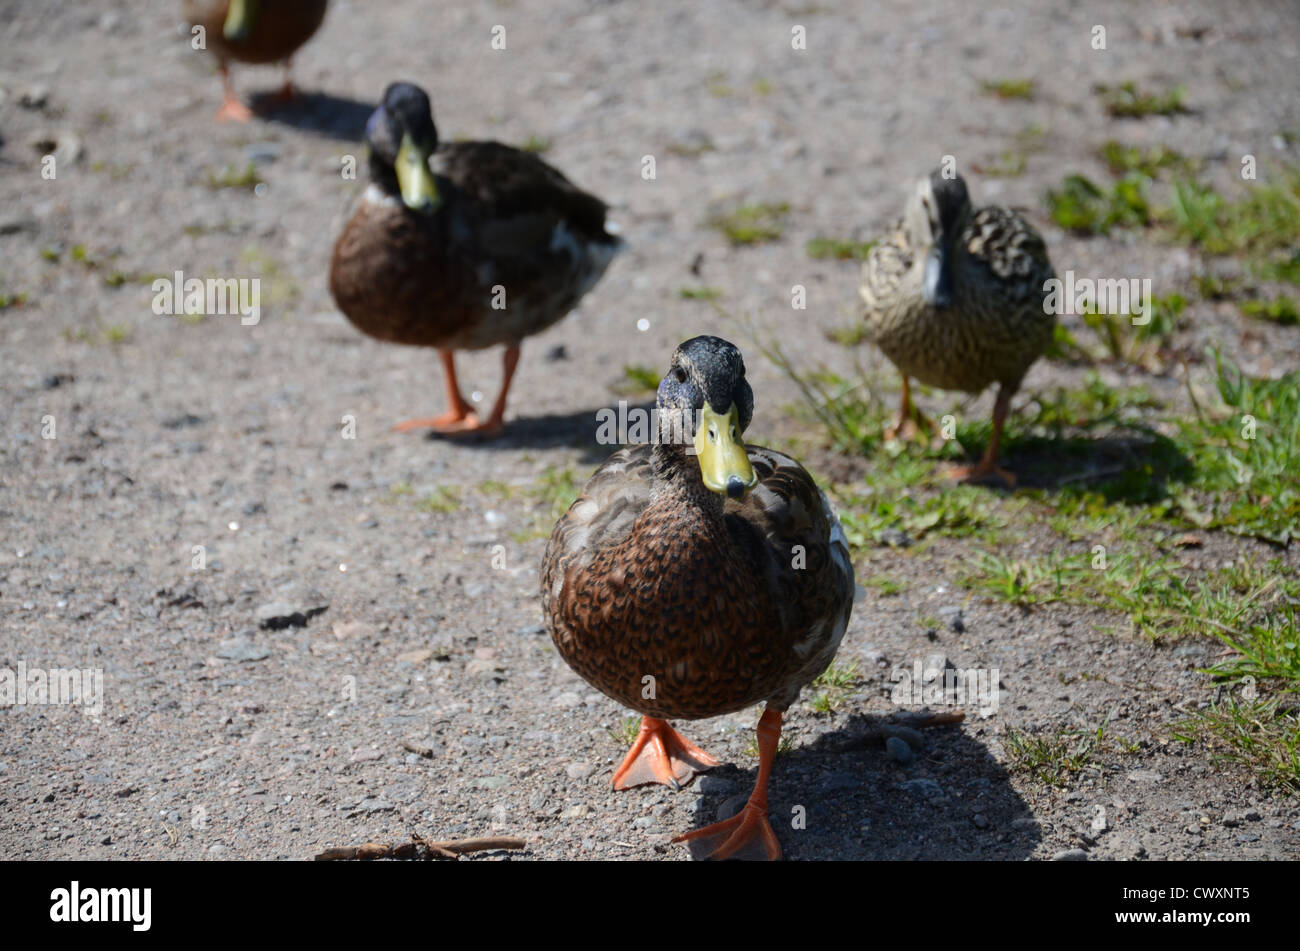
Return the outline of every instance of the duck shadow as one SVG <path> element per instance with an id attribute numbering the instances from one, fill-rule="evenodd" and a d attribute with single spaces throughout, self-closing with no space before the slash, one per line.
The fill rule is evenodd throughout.
<path id="1" fill-rule="evenodd" d="M 1194 474 L 1194 465 L 1172 440 L 1160 434 L 1143 432 L 1109 435 L 1093 439 L 1079 437 L 1045 438 L 1027 438 L 1014 447 L 1015 454 L 1023 464 L 1025 485 L 1053 489 L 1078 487 L 1100 492 L 1108 501 L 1144 504 L 1165 497 L 1171 485 L 1190 481 Z"/>
<path id="2" fill-rule="evenodd" d="M 496 433 L 486 436 L 478 436 L 474 434 L 452 435 L 430 432 L 427 437 L 431 441 L 478 448 L 486 451 L 575 448 L 581 451 L 580 462 L 586 465 L 594 465 L 602 462 L 618 449 L 623 447 L 623 443 L 602 441 L 600 434 L 602 430 L 598 413 L 607 408 L 600 407 L 565 413 L 509 418 Z M 630 413 L 634 409 L 648 410 L 654 405 L 648 402 L 628 407 Z"/>
<path id="3" fill-rule="evenodd" d="M 1091 438 L 1080 436 L 1026 436 L 1009 439 L 1002 453 L 1004 463 L 1016 474 L 1019 487 L 1053 490 L 1073 489 L 1097 492 L 1111 502 L 1145 504 L 1165 498 L 1173 484 L 1187 483 L 1194 475 L 1194 464 L 1169 438 L 1154 432 L 1134 431 Z M 983 454 L 986 443 L 973 439 L 962 444 L 975 459 Z"/>
<path id="4" fill-rule="evenodd" d="M 885 755 L 885 729 L 893 721 L 852 713 L 840 728 L 776 758 L 769 786 L 769 818 L 787 860 L 1023 860 L 1031 855 L 1043 834 L 1029 807 L 1010 784 L 1009 776 L 984 746 L 958 727 L 936 726 L 923 728 L 924 746 L 906 766 Z M 757 772 L 725 764 L 697 779 L 693 823 L 697 829 L 735 814 L 746 801 Z M 701 849 L 690 843 L 693 856 Z"/>
<path id="5" fill-rule="evenodd" d="M 363 102 L 322 92 L 299 92 L 291 100 L 284 100 L 274 91 L 253 92 L 249 98 L 249 107 L 258 118 L 324 137 L 358 143 L 364 141 L 366 124 L 376 105 L 372 102 Z"/>

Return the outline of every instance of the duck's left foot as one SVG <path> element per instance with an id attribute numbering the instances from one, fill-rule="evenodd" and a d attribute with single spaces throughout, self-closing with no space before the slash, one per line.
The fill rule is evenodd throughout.
<path id="1" fill-rule="evenodd" d="M 216 114 L 216 120 L 221 121 L 249 122 L 253 117 L 253 113 L 250 108 L 237 98 L 232 96 L 225 99 Z"/>
<path id="2" fill-rule="evenodd" d="M 1011 472 L 998 466 L 990 460 L 986 459 L 974 465 L 960 465 L 949 468 L 945 473 L 948 478 L 957 482 L 969 482 L 973 483 L 992 482 L 1000 482 L 1008 488 L 1014 488 L 1017 483 L 1016 476 Z"/>
<path id="3" fill-rule="evenodd" d="M 702 839 L 706 840 L 706 849 L 701 856 L 720 861 L 735 857 L 759 857 L 759 853 L 769 861 L 780 860 L 782 853 L 781 846 L 769 822 L 766 803 L 757 803 L 752 798 L 735 817 L 680 835 L 673 839 L 674 843 Z"/>
<path id="4" fill-rule="evenodd" d="M 613 789 L 621 790 L 649 783 L 661 783 L 675 790 L 689 783 L 697 773 L 719 765 L 719 761 L 674 730 L 665 720 L 643 716 L 639 733 L 613 777 Z"/>

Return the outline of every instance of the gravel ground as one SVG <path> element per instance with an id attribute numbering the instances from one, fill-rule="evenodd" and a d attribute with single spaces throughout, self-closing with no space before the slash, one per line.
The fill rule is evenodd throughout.
<path id="1" fill-rule="evenodd" d="M 1191 254 L 1126 238 L 1075 240 L 1042 219 L 1040 194 L 1070 170 L 1102 177 L 1094 146 L 1108 137 L 1167 144 L 1211 161 L 1211 178 L 1227 182 L 1241 153 L 1296 160 L 1282 131 L 1300 129 L 1295 9 L 1284 4 L 964 3 L 584 2 L 447 4 L 338 2 L 294 66 L 305 100 L 243 127 L 213 123 L 220 91 L 208 57 L 190 50 L 177 4 L 122 0 L 91 5 L 0 0 L 0 291 L 28 297 L 0 314 L 5 373 L 0 376 L 0 666 L 103 668 L 104 714 L 34 705 L 0 709 L 0 855 L 24 858 L 308 858 L 327 847 L 426 836 L 522 835 L 530 858 L 689 858 L 670 838 L 734 808 L 754 780 L 753 711 L 682 727 L 727 764 L 685 790 L 608 791 L 625 712 L 569 672 L 540 628 L 536 573 L 553 517 L 535 485 L 568 465 L 581 479 L 609 450 L 593 445 L 593 411 L 615 402 L 624 364 L 662 368 L 676 342 L 703 331 L 730 337 L 746 350 L 757 403 L 753 442 L 797 436 L 791 384 L 753 349 L 747 321 L 781 338 L 798 363 L 848 367 L 853 357 L 821 333 L 853 318 L 856 265 L 806 258 L 812 236 L 869 237 L 900 211 L 904 186 L 948 153 L 962 166 L 993 160 L 1031 123 L 1047 131 L 1021 178 L 968 177 L 975 197 L 1033 208 L 1059 271 L 1152 276 L 1158 293 L 1194 272 Z M 1057 604 L 1030 612 L 966 595 L 954 578 L 971 544 L 941 539 L 921 558 L 877 548 L 859 558 L 859 576 L 886 574 L 910 585 L 901 598 L 865 593 L 841 651 L 864 675 L 829 717 L 793 707 L 771 788 L 772 816 L 789 858 L 1249 858 L 1297 854 L 1300 807 L 1172 741 L 1167 727 L 1214 693 L 1200 669 L 1219 653 L 1210 641 L 1161 647 L 1104 631 L 1112 616 Z M 526 345 L 505 435 L 479 445 L 392 432 L 396 419 L 441 411 L 442 387 L 434 354 L 366 340 L 333 309 L 325 279 L 333 238 L 363 184 L 339 175 L 374 99 L 396 77 L 428 87 L 442 136 L 550 141 L 547 159 L 611 203 L 631 247 L 571 317 Z M 890 669 L 939 653 L 956 666 L 1001 669 L 1002 709 L 886 747 Z M 1004 728 L 1102 722 L 1138 744 L 1056 790 L 1005 768 Z M 146 275 L 261 276 L 262 321 L 155 317 Z M 1187 346 L 1218 341 L 1256 374 L 1296 365 L 1295 332 L 1241 321 L 1215 304 L 1196 303 Z M 1185 83 L 1193 115 L 1128 123 L 1105 117 L 1091 86 L 1121 79 Z M 704 222 L 714 203 L 790 202 L 786 235 L 761 247 L 734 249 Z M 498 352 L 462 356 L 463 385 L 491 401 L 500 376 Z M 981 95 L 980 80 L 1033 75 L 1041 93 L 1029 103 Z M 207 178 L 253 162 L 265 188 L 211 188 Z M 1253 547 L 1215 536 L 1185 557 L 1213 564 Z M 244 96 L 279 85 L 273 69 L 235 70 Z M 1039 363 L 1025 385 L 1078 381 L 1081 370 Z M 722 289 L 728 318 L 678 292 L 700 284 Z M 927 634 L 914 617 L 958 606 L 962 622 Z M 58 178 L 42 181 L 40 158 L 57 147 Z M 789 311 L 792 284 L 808 287 L 808 311 Z M 1089 48 L 1092 25 L 1107 26 L 1108 50 Z M 807 26 L 807 50 L 791 49 L 792 25 Z M 507 50 L 490 47 L 495 24 L 507 27 Z M 656 179 L 642 178 L 642 156 L 656 156 Z M 807 811 L 806 829 L 788 828 L 796 805 Z M 1027 525 L 1025 550 L 1049 543 Z M 815 472 L 846 464 L 809 456 Z M 1179 380 L 1146 381 L 1172 394 Z"/>

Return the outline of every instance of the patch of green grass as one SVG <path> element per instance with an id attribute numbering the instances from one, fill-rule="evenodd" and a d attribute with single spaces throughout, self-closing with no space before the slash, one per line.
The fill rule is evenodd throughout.
<path id="1" fill-rule="evenodd" d="M 1016 560 L 982 552 L 962 582 L 1017 605 L 1065 603 L 1089 606 L 1104 605 L 1125 615 L 1134 633 L 1153 639 L 1175 639 L 1212 633 L 1231 635 L 1245 625 L 1266 621 L 1280 597 L 1289 597 L 1298 590 L 1295 582 L 1287 582 L 1255 572 L 1240 573 L 1226 568 L 1201 578 L 1194 578 L 1174 559 L 1153 556 L 1143 551 L 1108 552 L 1104 550 L 1066 555 L 1059 552 Z"/>
<path id="2" fill-rule="evenodd" d="M 746 204 L 709 218 L 708 225 L 723 234 L 731 244 L 738 246 L 756 245 L 777 240 L 783 235 L 786 219 L 791 207 L 788 202 Z"/>
<path id="3" fill-rule="evenodd" d="M 1290 793 L 1300 792 L 1300 715 L 1290 703 L 1279 697 L 1266 700 L 1239 700 L 1231 698 L 1215 703 L 1178 725 L 1173 735 L 1186 744 L 1201 744 L 1217 759 L 1244 767 L 1251 776 L 1266 786 Z"/>
<path id="4" fill-rule="evenodd" d="M 132 334 L 130 328 L 122 324 L 110 324 L 104 327 L 104 334 L 106 342 L 115 345 L 124 344 L 130 341 Z"/>
<path id="5" fill-rule="evenodd" d="M 1112 227 L 1145 227 L 1152 222 L 1152 210 L 1147 194 L 1147 177 L 1137 173 L 1128 173 L 1107 191 L 1080 174 L 1067 175 L 1060 189 L 1048 189 L 1046 200 L 1051 219 L 1064 229 L 1083 235 L 1107 234 Z"/>
<path id="6" fill-rule="evenodd" d="M 974 169 L 987 178 L 1010 178 L 1022 176 L 1027 169 L 1027 156 L 1024 152 L 1005 150 L 995 159 L 977 164 Z"/>
<path id="7" fill-rule="evenodd" d="M 498 480 L 483 480 L 477 484 L 477 489 L 483 494 L 502 499 L 509 499 L 514 497 L 515 493 L 515 489 L 511 484 Z"/>
<path id="8" fill-rule="evenodd" d="M 1068 785 L 1071 778 L 1089 767 L 1097 747 L 1097 739 L 1092 733 L 1032 733 L 1009 727 L 1003 737 L 1003 747 L 1007 754 L 1009 766 L 1013 771 L 1026 774 L 1050 786 L 1060 787 Z"/>
<path id="9" fill-rule="evenodd" d="M 761 77 L 751 82 L 751 89 L 754 94 L 761 96 L 765 96 L 771 94 L 775 88 L 773 82 Z"/>
<path id="10" fill-rule="evenodd" d="M 1114 175 L 1121 176 L 1131 173 L 1138 173 L 1154 179 L 1163 171 L 1173 171 L 1188 175 L 1194 174 L 1199 168 L 1201 163 L 1163 145 L 1146 148 L 1124 145 L 1113 139 L 1105 142 L 1098 149 L 1098 154 L 1107 164 Z"/>
<path id="11" fill-rule="evenodd" d="M 1192 180 L 1182 180 L 1174 183 L 1171 208 L 1162 216 L 1168 220 L 1174 238 L 1194 246 L 1208 254 L 1245 256 L 1254 259 L 1257 267 L 1274 270 L 1275 276 L 1286 278 L 1294 270 L 1300 273 L 1300 253 L 1296 249 L 1300 242 L 1300 166 L 1292 166 L 1281 171 L 1274 182 L 1258 181 L 1248 186 L 1243 198 L 1230 201 L 1209 185 Z"/>
<path id="12" fill-rule="evenodd" d="M 845 663 L 833 662 L 821 675 L 812 682 L 814 686 L 843 690 L 848 690 L 858 685 L 862 680 L 857 661 L 849 661 Z"/>
<path id="13" fill-rule="evenodd" d="M 13 293 L 0 289 L 0 311 L 8 309 L 12 307 L 20 307 L 28 301 L 28 296 L 25 292 Z"/>
<path id="14" fill-rule="evenodd" d="M 213 190 L 230 189 L 237 189 L 252 190 L 264 181 L 261 177 L 255 164 L 251 161 L 245 163 L 243 167 L 232 165 L 226 165 L 219 169 L 208 168 L 205 172 L 203 183 L 206 187 Z"/>
<path id="15" fill-rule="evenodd" d="M 1142 92 L 1134 81 L 1125 81 L 1116 86 L 1101 85 L 1096 88 L 1102 98 L 1104 107 L 1109 116 L 1117 118 L 1142 118 L 1153 115 L 1170 116 L 1189 113 L 1184 101 L 1185 89 L 1181 85 L 1156 93 Z"/>
<path id="16" fill-rule="evenodd" d="M 461 488 L 454 486 L 440 486 L 416 504 L 416 509 L 425 512 L 441 514 L 448 514 L 459 509 L 461 504 Z"/>
<path id="17" fill-rule="evenodd" d="M 1241 290 L 1243 280 L 1239 277 L 1204 273 L 1196 276 L 1194 284 L 1199 295 L 1206 300 L 1214 301 L 1231 298 Z"/>
<path id="18" fill-rule="evenodd" d="M 875 588 L 882 597 L 891 597 L 900 594 L 908 588 L 906 584 L 886 575 L 875 575 L 861 580 L 861 584 L 865 587 Z"/>
<path id="19" fill-rule="evenodd" d="M 830 341 L 845 347 L 856 347 L 868 340 L 868 330 L 865 322 L 856 318 L 852 323 L 841 327 L 826 330 L 824 336 Z"/>
<path id="20" fill-rule="evenodd" d="M 1180 420 L 1180 441 L 1196 461 L 1196 486 L 1207 498 L 1204 526 L 1250 535 L 1284 546 L 1300 534 L 1300 442 L 1300 371 L 1293 371 L 1272 380 L 1247 376 L 1214 350 L 1215 383 L 1219 404 L 1205 408 L 1189 388 L 1197 411 L 1195 420 Z"/>
<path id="21" fill-rule="evenodd" d="M 1014 79 L 986 80 L 981 82 L 981 87 L 985 93 L 996 96 L 997 98 L 1011 100 L 1032 100 L 1036 93 L 1036 82 L 1032 79 L 1022 78 Z"/>
<path id="22" fill-rule="evenodd" d="M 862 682 L 862 675 L 859 671 L 857 661 L 851 660 L 844 664 L 832 664 L 813 682 L 813 686 L 821 688 L 806 705 L 813 712 L 823 716 L 828 716 L 835 712 L 835 708 Z"/>
<path id="23" fill-rule="evenodd" d="M 871 249 L 877 242 L 873 240 L 863 242 L 821 237 L 815 237 L 807 242 L 805 250 L 808 257 L 815 260 L 833 259 L 838 260 L 864 260 Z"/>
<path id="24" fill-rule="evenodd" d="M 892 485 L 884 490 L 839 499 L 839 515 L 847 540 L 854 549 L 881 543 L 881 539 L 887 530 L 901 530 L 916 541 L 932 532 L 949 538 L 977 537 L 986 542 L 994 542 L 1011 523 L 1011 512 L 1019 511 L 1019 504 L 1001 506 L 984 490 L 974 486 L 956 485 L 936 495 L 921 496 L 901 493 Z"/>
<path id="25" fill-rule="evenodd" d="M 1291 297 L 1280 297 L 1272 300 L 1246 300 L 1241 305 L 1242 312 L 1250 317 L 1264 320 L 1284 326 L 1294 326 L 1300 323 L 1300 301 Z"/>
<path id="26" fill-rule="evenodd" d="M 1177 292 L 1153 298 L 1144 323 L 1135 322 L 1137 305 L 1136 301 L 1130 303 L 1130 315 L 1102 314 L 1095 311 L 1082 315 L 1083 322 L 1098 338 L 1110 359 L 1140 366 L 1153 371 L 1160 370 L 1157 356 L 1180 326 L 1188 300 Z"/>
<path id="27" fill-rule="evenodd" d="M 689 158 L 694 158 L 709 152 L 715 151 L 716 147 L 711 138 L 706 134 L 701 132 L 683 139 L 673 141 L 666 146 L 666 150 L 671 154 Z"/>
<path id="28" fill-rule="evenodd" d="M 619 383 L 617 387 L 618 392 L 625 395 L 637 395 L 657 392 L 661 377 L 659 373 L 649 367 L 637 364 L 623 366 L 623 378 Z"/>
<path id="29" fill-rule="evenodd" d="M 641 717 L 636 715 L 630 715 L 621 718 L 617 725 L 608 731 L 610 736 L 622 747 L 628 747 L 633 743 L 639 733 L 641 722 Z"/>
<path id="30" fill-rule="evenodd" d="M 710 95 L 720 98 L 729 98 L 736 95 L 736 89 L 727 82 L 726 74 L 721 71 L 714 71 L 706 78 L 706 88 Z"/>
<path id="31" fill-rule="evenodd" d="M 531 135 L 518 146 L 523 151 L 538 154 L 547 153 L 553 144 L 551 139 L 537 136 L 538 135 Z"/>
<path id="32" fill-rule="evenodd" d="M 697 287 L 683 287 L 679 289 L 679 298 L 687 300 L 699 300 L 709 302 L 720 299 L 723 295 L 722 290 L 716 287 L 702 286 Z"/>
<path id="33" fill-rule="evenodd" d="M 404 481 L 389 485 L 387 501 L 394 501 L 400 497 L 412 495 L 414 490 L 410 483 Z"/>

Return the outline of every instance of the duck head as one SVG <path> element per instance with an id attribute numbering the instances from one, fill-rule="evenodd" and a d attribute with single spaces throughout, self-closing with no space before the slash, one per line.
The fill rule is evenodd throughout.
<path id="1" fill-rule="evenodd" d="M 678 432 L 691 437 L 703 483 L 708 490 L 726 497 L 740 498 L 757 484 L 757 478 L 749 461 L 742 436 L 752 418 L 753 398 L 751 387 L 746 380 L 743 358 L 738 348 L 726 340 L 711 336 L 698 336 L 681 343 L 674 352 L 669 370 L 659 385 L 657 403 L 661 416 Z"/>
<path id="2" fill-rule="evenodd" d="M 952 248 L 964 220 L 970 209 L 970 198 L 964 181 L 959 174 L 948 179 L 937 169 L 918 182 L 904 216 L 904 229 L 909 239 L 915 246 L 929 249 L 925 262 L 923 290 L 926 301 L 932 306 L 942 309 L 951 306 L 954 288 L 952 272 Z"/>
<path id="3" fill-rule="evenodd" d="M 367 122 L 366 138 L 370 148 L 370 165 L 372 178 L 385 192 L 399 196 L 406 206 L 416 212 L 429 213 L 438 207 L 441 199 L 427 161 L 439 144 L 428 95 L 416 85 L 400 82 L 388 86 L 378 107 Z"/>

